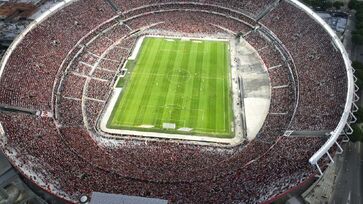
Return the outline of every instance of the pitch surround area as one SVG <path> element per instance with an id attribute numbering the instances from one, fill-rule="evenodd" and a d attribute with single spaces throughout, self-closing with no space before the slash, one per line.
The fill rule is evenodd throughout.
<path id="1" fill-rule="evenodd" d="M 145 34 L 138 37 L 131 54 L 120 70 L 120 75 L 119 79 L 115 81 L 111 95 L 100 116 L 97 129 L 101 131 L 104 136 L 116 139 L 126 137 L 131 137 L 144 140 L 167 139 L 173 141 L 192 142 L 192 143 L 221 145 L 237 145 L 246 140 L 253 140 L 262 126 L 267 115 L 270 103 L 270 85 L 266 67 L 255 49 L 243 39 L 237 39 L 232 36 L 224 36 L 222 39 L 220 36 L 184 37 L 168 35 L 153 35 Z M 224 113 L 230 111 L 230 127 L 229 135 L 220 136 L 216 134 L 200 133 L 193 132 L 193 128 L 179 126 L 180 124 L 164 122 L 162 127 L 156 128 L 151 124 L 143 124 L 136 128 L 120 127 L 116 127 L 110 126 L 110 122 L 115 118 L 114 113 L 117 109 L 119 102 L 125 99 L 123 95 L 128 84 L 123 87 L 118 85 L 118 81 L 123 79 L 127 74 L 131 77 L 135 70 L 129 71 L 127 65 L 131 61 L 137 63 L 138 57 L 144 48 L 145 39 L 159 39 L 171 42 L 176 41 L 183 41 L 199 44 L 197 43 L 213 42 L 227 45 L 226 61 L 228 61 L 226 77 L 228 80 L 228 97 L 227 101 L 230 107 L 223 109 Z M 248 91 L 243 89 L 243 71 L 241 67 L 247 67 L 252 64 L 256 68 L 256 72 L 263 73 L 262 77 L 265 85 L 259 91 L 264 97 L 257 99 L 252 104 L 250 99 L 243 92 Z M 250 117 L 252 112 L 254 117 Z M 246 107 L 250 110 L 245 111 Z M 124 117 L 120 114 L 119 117 Z"/>

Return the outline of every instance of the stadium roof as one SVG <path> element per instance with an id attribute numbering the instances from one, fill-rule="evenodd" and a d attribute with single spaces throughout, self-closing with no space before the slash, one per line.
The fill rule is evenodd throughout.
<path id="1" fill-rule="evenodd" d="M 103 203 L 112 204 L 161 204 L 167 204 L 168 201 L 166 200 L 151 198 L 140 197 L 134 196 L 130 196 L 115 194 L 104 193 L 98 192 L 93 192 L 92 195 L 90 204 L 105 204 Z"/>

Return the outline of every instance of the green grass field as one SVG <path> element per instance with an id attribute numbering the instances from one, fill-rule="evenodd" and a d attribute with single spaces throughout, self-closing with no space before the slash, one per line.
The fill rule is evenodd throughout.
<path id="1" fill-rule="evenodd" d="M 165 132 L 193 135 L 202 135 L 225 138 L 233 137 L 231 126 L 232 119 L 229 66 L 229 46 L 227 42 L 219 41 L 189 41 L 176 39 L 170 40 L 162 38 L 145 38 L 136 60 L 128 66 L 132 65 L 131 74 L 116 83 L 124 88 L 107 123 L 108 128 L 148 131 Z M 176 129 L 163 129 L 163 123 L 176 123 Z M 178 128 L 192 128 L 190 132 L 179 131 Z M 142 128 L 141 126 L 152 126 L 152 128 Z"/>

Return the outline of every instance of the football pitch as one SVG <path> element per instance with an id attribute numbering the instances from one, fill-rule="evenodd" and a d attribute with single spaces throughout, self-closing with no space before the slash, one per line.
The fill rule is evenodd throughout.
<path id="1" fill-rule="evenodd" d="M 122 91 L 107 122 L 107 127 L 113 129 L 122 129 L 149 132 L 157 132 L 208 136 L 224 138 L 232 138 L 232 114 L 230 86 L 230 70 L 229 44 L 225 41 L 189 40 L 147 37 L 143 41 L 136 60 L 127 63 L 129 77 L 119 79 L 118 86 L 122 86 Z M 165 123 L 176 125 L 171 129 L 165 129 Z"/>

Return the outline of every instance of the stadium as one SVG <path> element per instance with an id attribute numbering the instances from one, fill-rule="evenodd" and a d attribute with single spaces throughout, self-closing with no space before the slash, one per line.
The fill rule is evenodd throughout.
<path id="1" fill-rule="evenodd" d="M 315 180 L 332 161 L 332 156 L 342 151 L 340 144 L 352 131 L 351 125 L 356 119 L 353 113 L 357 111 L 357 99 L 354 72 L 347 54 L 340 40 L 324 21 L 305 5 L 296 0 L 233 0 L 229 1 L 169 0 L 63 0 L 38 18 L 11 44 L 0 63 L 0 143 L 2 151 L 15 168 L 34 185 L 68 203 L 77 203 L 83 195 L 90 197 L 93 192 L 101 192 L 163 199 L 171 203 L 270 203 L 307 182 Z"/>

